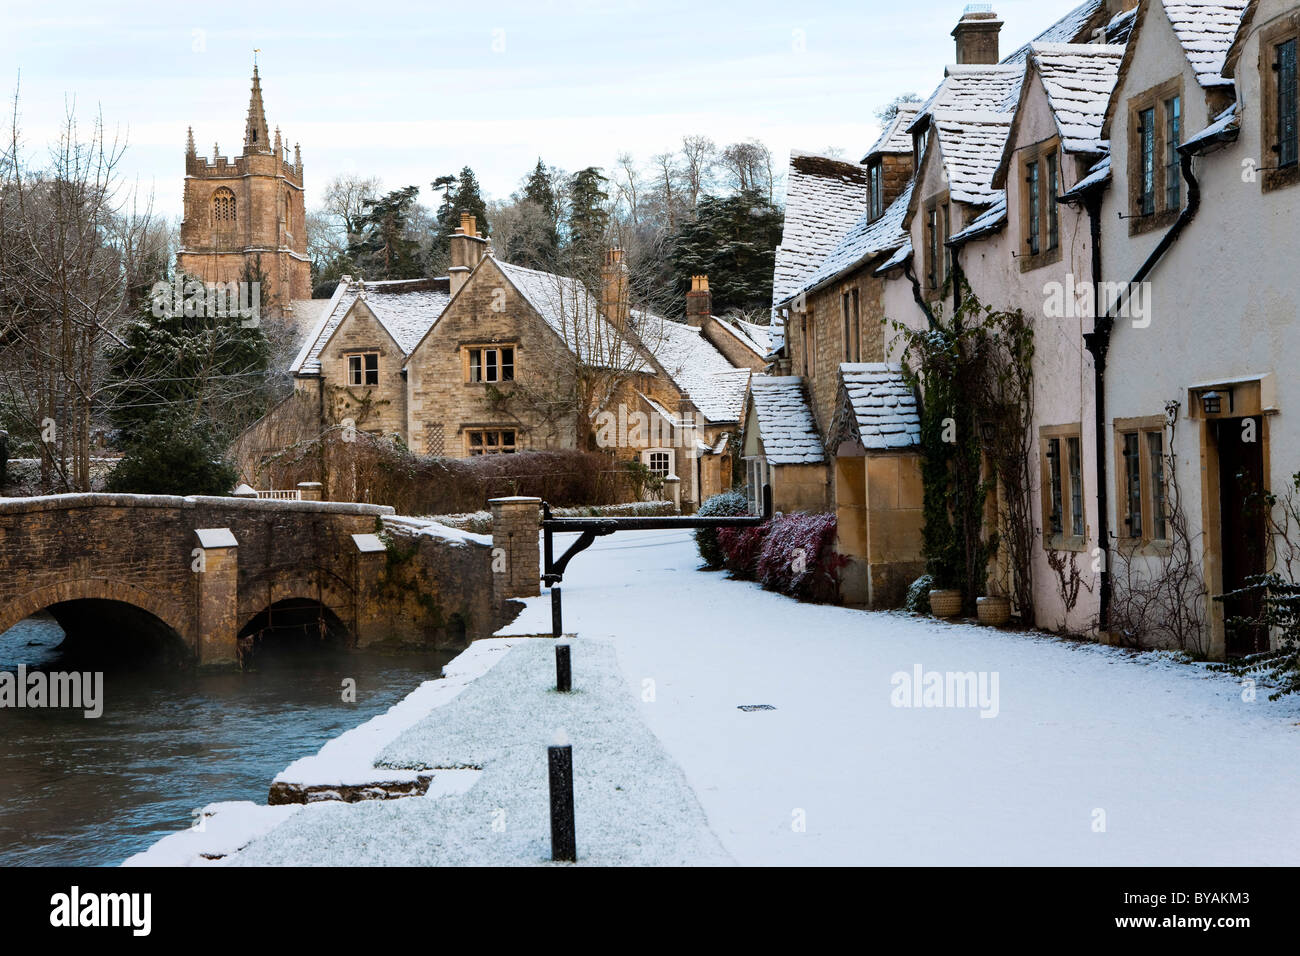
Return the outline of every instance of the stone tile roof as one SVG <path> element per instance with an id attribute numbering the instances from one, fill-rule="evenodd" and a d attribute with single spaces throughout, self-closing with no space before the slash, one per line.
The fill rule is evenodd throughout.
<path id="1" fill-rule="evenodd" d="M 858 220 L 867 207 L 867 169 L 859 164 L 800 153 L 792 153 L 787 182 L 786 212 L 782 240 L 776 250 L 773 289 L 773 304 L 778 305 L 787 301 L 796 294 L 808 275 L 815 270 L 844 233 Z"/>
<path id="2" fill-rule="evenodd" d="M 801 290 L 806 292 L 858 266 L 872 257 L 892 252 L 908 241 L 908 234 L 903 224 L 915 183 L 910 183 L 880 218 L 873 222 L 869 220 L 869 213 L 864 214 L 841 239 L 818 268 L 805 282 Z"/>
<path id="3" fill-rule="evenodd" d="M 704 417 L 711 423 L 732 423 L 740 421 L 751 370 L 733 366 L 718 349 L 704 337 L 700 329 L 653 315 L 643 314 L 640 318 L 638 331 L 643 343 L 678 388 L 689 396 Z"/>
<path id="4" fill-rule="evenodd" d="M 1033 63 L 1040 76 L 1060 134 L 1062 148 L 1068 152 L 1103 153 L 1108 148 L 1102 137 L 1102 127 L 1111 94 L 1115 86 L 1125 49 L 1124 45 L 1080 44 L 1034 44 L 1032 48 Z"/>
<path id="5" fill-rule="evenodd" d="M 989 205 L 998 199 L 999 191 L 992 188 L 993 176 L 999 166 L 1013 117 L 1008 113 L 988 112 L 942 111 L 935 114 L 933 120 L 948 180 L 949 194 L 952 200 L 977 205 Z"/>
<path id="6" fill-rule="evenodd" d="M 1014 64 L 980 65 L 951 65 L 946 68 L 944 79 L 918 111 L 908 127 L 909 134 L 925 127 L 935 113 L 945 111 L 1009 113 L 1015 109 L 1024 73 L 1024 62 Z"/>
<path id="7" fill-rule="evenodd" d="M 1063 195 L 1063 198 L 1076 198 L 1089 189 L 1109 181 L 1111 177 L 1111 160 L 1108 154 L 1100 160 L 1089 170 L 1088 174 Z"/>
<path id="8" fill-rule="evenodd" d="M 720 317 L 714 316 L 713 319 L 726 331 L 734 336 L 743 344 L 761 358 L 768 356 L 772 349 L 772 326 L 757 325 L 732 316 Z"/>
<path id="9" fill-rule="evenodd" d="M 1240 126 L 1239 103 L 1235 102 L 1223 111 L 1204 129 L 1185 140 L 1181 146 L 1181 150 L 1194 152 L 1204 143 L 1222 137 L 1226 134 L 1234 134 L 1239 132 Z"/>
<path id="10" fill-rule="evenodd" d="M 889 258 L 882 263 L 875 271 L 875 275 L 882 275 L 892 269 L 900 266 L 910 260 L 913 254 L 913 248 L 910 236 L 905 243 Z"/>
<path id="11" fill-rule="evenodd" d="M 1163 0 L 1164 10 L 1201 85 L 1208 87 L 1228 84 L 1232 81 L 1222 75 L 1225 57 L 1234 40 L 1249 0 Z"/>
<path id="12" fill-rule="evenodd" d="M 1005 191 L 1002 191 L 992 205 L 969 223 L 966 227 L 950 237 L 948 241 L 950 245 L 960 245 L 966 242 L 1000 230 L 1006 224 L 1008 212 Z"/>
<path id="13" fill-rule="evenodd" d="M 894 118 L 883 130 L 877 141 L 868 151 L 861 161 L 865 164 L 873 157 L 886 154 L 911 154 L 913 147 L 912 138 L 908 130 L 920 109 L 917 105 L 899 107 Z"/>
<path id="14" fill-rule="evenodd" d="M 307 338 L 290 371 L 305 375 L 318 374 L 320 353 L 359 298 L 392 337 L 404 354 L 408 356 L 424 335 L 438 320 L 450 301 L 450 295 L 437 280 L 416 279 L 367 282 L 359 280 L 341 283 Z"/>
<path id="15" fill-rule="evenodd" d="M 825 454 L 815 421 L 808 403 L 801 378 L 796 376 L 780 377 L 756 376 L 751 379 L 749 396 L 759 425 L 759 434 L 768 462 L 774 465 L 801 464 L 817 464 L 825 461 Z"/>
<path id="16" fill-rule="evenodd" d="M 920 415 L 915 393 L 904 377 L 901 364 L 892 363 L 845 363 L 840 366 L 841 381 L 849 404 L 855 415 L 859 439 L 867 450 L 878 450 L 914 447 L 920 443 Z"/>
<path id="17" fill-rule="evenodd" d="M 1086 0 L 1081 5 L 1070 11 L 1027 44 L 1003 59 L 1004 64 L 1023 64 L 1027 59 L 1032 45 L 1039 43 L 1073 43 L 1090 39 L 1090 27 L 1103 13 L 1106 0 Z"/>

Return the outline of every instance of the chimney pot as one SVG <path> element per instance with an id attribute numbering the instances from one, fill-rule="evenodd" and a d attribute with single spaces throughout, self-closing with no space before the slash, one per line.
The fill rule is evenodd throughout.
<path id="1" fill-rule="evenodd" d="M 957 64 L 992 65 L 999 63 L 999 34 L 1003 23 L 993 11 L 991 4 L 980 4 L 972 3 L 967 6 L 952 34 L 956 42 L 956 60 Z"/>
<path id="2" fill-rule="evenodd" d="M 707 323 L 712 311 L 711 294 L 709 287 L 707 275 L 696 275 L 691 277 L 691 288 L 686 297 L 686 314 L 687 322 L 691 327 L 701 328 Z"/>

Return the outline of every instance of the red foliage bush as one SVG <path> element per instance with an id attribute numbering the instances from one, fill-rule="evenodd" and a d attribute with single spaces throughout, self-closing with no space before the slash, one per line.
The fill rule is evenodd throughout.
<path id="1" fill-rule="evenodd" d="M 776 517 L 759 527 L 725 528 L 718 531 L 718 542 L 725 556 L 725 566 L 736 578 L 758 581 L 766 589 L 780 592 L 802 600 L 831 604 L 839 597 L 838 573 L 848 559 L 834 551 L 837 518 L 832 514 L 795 513 Z"/>

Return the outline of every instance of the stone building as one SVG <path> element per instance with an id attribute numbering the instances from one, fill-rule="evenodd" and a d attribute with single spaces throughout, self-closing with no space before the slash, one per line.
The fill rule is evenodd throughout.
<path id="1" fill-rule="evenodd" d="M 214 144 L 212 157 L 198 155 L 192 128 L 188 132 L 185 161 L 184 210 L 177 263 L 178 269 L 207 283 L 239 282 L 249 267 L 259 262 L 270 288 L 263 290 L 272 313 L 293 318 L 296 302 L 311 299 L 310 265 L 308 260 L 301 150 L 296 144 L 291 154 L 279 128 L 269 133 L 258 70 L 254 67 L 242 154 L 232 158 L 221 155 L 219 146 Z"/>

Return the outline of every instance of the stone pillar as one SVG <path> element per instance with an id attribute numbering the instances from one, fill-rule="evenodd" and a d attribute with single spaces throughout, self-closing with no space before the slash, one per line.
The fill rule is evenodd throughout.
<path id="1" fill-rule="evenodd" d="M 492 560 L 494 601 L 498 603 L 508 598 L 539 596 L 540 590 L 541 566 L 539 540 L 541 499 L 532 497 L 508 497 L 489 500 L 493 518 L 493 547 Z"/>
<path id="2" fill-rule="evenodd" d="M 8 483 L 7 469 L 8 453 L 8 432 L 0 428 L 0 489 Z"/>
<path id="3" fill-rule="evenodd" d="M 386 622 L 381 612 L 382 604 L 376 600 L 374 592 L 380 575 L 384 569 L 387 549 L 383 541 L 376 533 L 355 533 L 350 536 L 355 548 L 354 557 L 354 599 L 353 618 L 354 638 L 358 647 L 364 647 L 382 640 L 387 636 Z"/>
<path id="4" fill-rule="evenodd" d="M 191 554 L 191 570 L 194 574 L 198 593 L 194 650 L 200 666 L 229 665 L 238 663 L 238 543 L 229 528 L 195 530 L 199 545 Z"/>
<path id="5" fill-rule="evenodd" d="M 322 483 L 318 482 L 300 482 L 297 486 L 300 493 L 301 500 L 308 501 L 322 501 Z"/>

